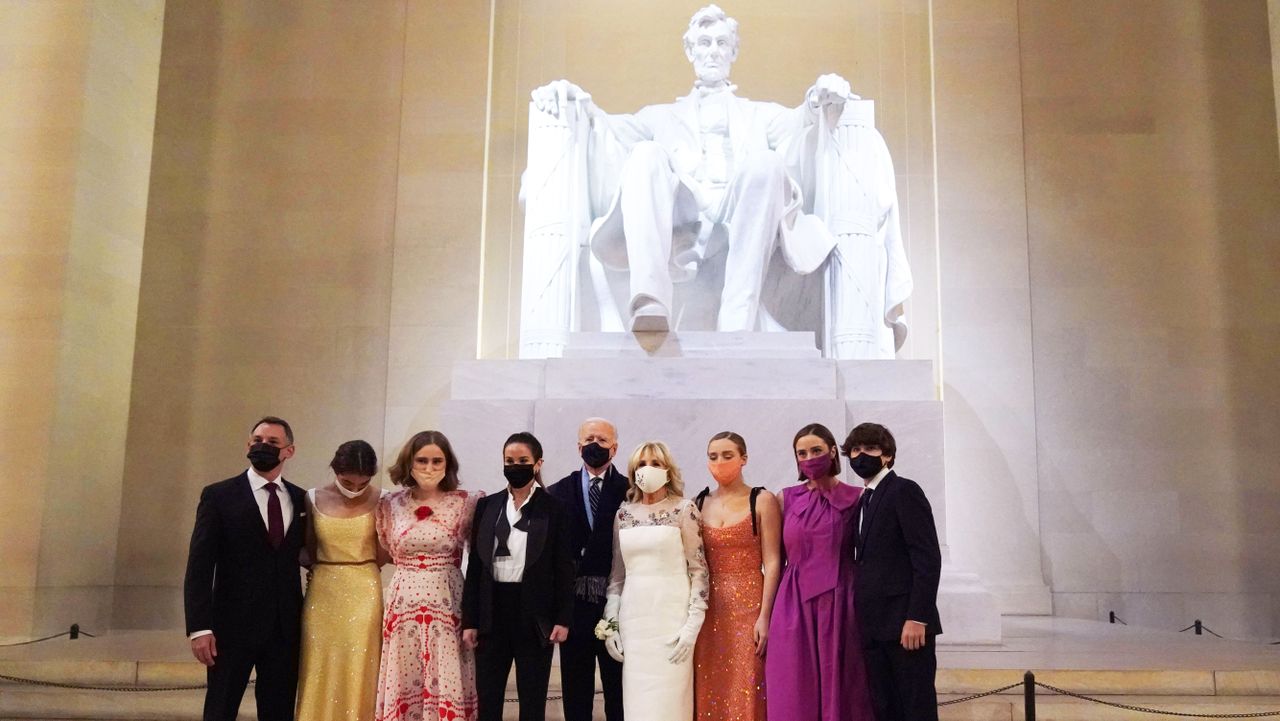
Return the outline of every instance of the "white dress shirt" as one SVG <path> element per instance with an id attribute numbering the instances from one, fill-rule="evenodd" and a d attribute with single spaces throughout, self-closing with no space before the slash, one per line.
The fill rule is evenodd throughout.
<path id="1" fill-rule="evenodd" d="M 262 476 L 253 468 L 249 467 L 247 471 L 248 479 L 263 520 L 264 528 L 269 529 L 268 505 L 271 492 L 266 489 L 266 485 L 271 482 Z M 293 518 L 293 504 L 290 495 L 284 486 L 282 478 L 278 478 L 275 482 L 277 486 L 276 494 L 279 498 L 282 515 L 283 531 L 287 533 Z"/>
<path id="2" fill-rule="evenodd" d="M 510 530 L 506 545 L 511 555 L 495 558 L 493 564 L 493 574 L 495 581 L 502 583 L 517 583 L 522 581 L 526 557 L 528 533 L 516 527 L 517 522 L 522 518 L 522 510 L 539 490 L 536 482 L 531 482 L 531 491 L 519 509 L 515 505 L 514 497 L 508 489 L 505 511 Z"/>
<path id="3" fill-rule="evenodd" d="M 885 476 L 892 470 L 886 466 L 869 481 L 865 483 L 864 494 L 874 490 Z M 863 519 L 866 510 L 867 504 L 860 504 L 858 527 L 859 534 L 861 534 L 863 525 Z"/>

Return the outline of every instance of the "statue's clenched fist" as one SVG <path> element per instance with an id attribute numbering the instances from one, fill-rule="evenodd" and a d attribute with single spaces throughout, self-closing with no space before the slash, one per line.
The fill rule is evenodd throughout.
<path id="1" fill-rule="evenodd" d="M 832 105 L 842 104 L 847 101 L 859 99 L 852 91 L 849 82 L 837 74 L 825 74 L 820 76 L 806 94 L 806 101 L 810 107 L 816 109 Z"/>

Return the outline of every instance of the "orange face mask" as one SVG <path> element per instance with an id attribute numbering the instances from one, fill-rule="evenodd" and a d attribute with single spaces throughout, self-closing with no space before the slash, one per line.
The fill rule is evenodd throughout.
<path id="1" fill-rule="evenodd" d="M 728 459 L 730 460 L 717 461 L 708 463 L 708 468 L 712 476 L 719 484 L 724 485 L 730 483 L 738 477 L 744 464 L 740 459 Z"/>

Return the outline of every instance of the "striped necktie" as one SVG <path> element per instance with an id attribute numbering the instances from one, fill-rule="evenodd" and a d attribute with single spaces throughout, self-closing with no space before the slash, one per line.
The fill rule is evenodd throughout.
<path id="1" fill-rule="evenodd" d="M 589 491 L 589 504 L 592 524 L 597 515 L 602 484 L 601 478 L 596 477 L 591 480 Z"/>

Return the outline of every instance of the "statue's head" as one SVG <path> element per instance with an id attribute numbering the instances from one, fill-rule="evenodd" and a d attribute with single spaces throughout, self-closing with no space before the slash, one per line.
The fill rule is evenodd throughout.
<path id="1" fill-rule="evenodd" d="M 713 4 L 697 11 L 692 17 L 683 38 L 686 55 L 693 65 L 698 79 L 703 86 L 715 86 L 728 82 L 731 65 L 737 58 L 739 44 L 736 20 L 727 16 L 721 8 Z"/>

